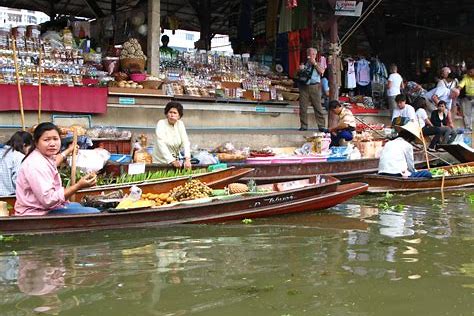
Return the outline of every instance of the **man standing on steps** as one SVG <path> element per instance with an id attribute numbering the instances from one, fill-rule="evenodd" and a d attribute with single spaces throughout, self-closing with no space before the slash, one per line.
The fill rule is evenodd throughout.
<path id="1" fill-rule="evenodd" d="M 299 101 L 300 131 L 304 131 L 308 129 L 308 124 L 307 109 L 310 104 L 313 108 L 318 128 L 325 128 L 325 120 L 321 100 L 321 77 L 325 70 L 325 65 L 322 65 L 317 59 L 317 50 L 314 48 L 307 48 L 307 63 L 300 65 L 300 70 L 307 69 L 311 71 L 312 70 L 310 79 L 304 83 L 299 82 L 299 88 L 300 94 Z"/>
<path id="2" fill-rule="evenodd" d="M 472 132 L 472 115 L 474 104 L 474 65 L 469 65 L 467 69 L 467 74 L 463 78 L 457 87 L 461 89 L 465 88 L 465 97 L 461 101 L 465 128 Z"/>

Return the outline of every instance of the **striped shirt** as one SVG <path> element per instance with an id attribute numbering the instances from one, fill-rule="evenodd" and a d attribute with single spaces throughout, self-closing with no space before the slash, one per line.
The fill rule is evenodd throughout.
<path id="1" fill-rule="evenodd" d="M 14 149 L 9 150 L 11 146 L 7 146 L 7 145 L 0 149 L 0 196 L 15 195 L 16 183 L 19 169 L 22 161 L 24 157 L 23 153 L 13 150 Z M 5 152 L 8 150 L 8 152 L 5 156 Z"/>

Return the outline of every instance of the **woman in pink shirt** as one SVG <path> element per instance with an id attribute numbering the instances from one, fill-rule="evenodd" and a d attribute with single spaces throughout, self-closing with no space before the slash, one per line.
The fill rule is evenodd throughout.
<path id="1" fill-rule="evenodd" d="M 23 162 L 17 179 L 16 194 L 15 215 L 21 216 L 34 215 L 59 214 L 95 213 L 100 212 L 94 208 L 84 207 L 77 203 L 68 202 L 67 199 L 80 189 L 90 187 L 96 184 L 96 175 L 87 175 L 79 180 L 76 184 L 66 188 L 62 187 L 60 176 L 56 166 L 56 157 L 59 152 L 61 143 L 59 133 L 59 129 L 52 123 L 46 122 L 38 125 L 35 130 L 33 135 L 34 143 L 30 149 Z"/>

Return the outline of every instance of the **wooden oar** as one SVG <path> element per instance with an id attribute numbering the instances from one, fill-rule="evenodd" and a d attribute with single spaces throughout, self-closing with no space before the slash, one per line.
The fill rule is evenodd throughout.
<path id="1" fill-rule="evenodd" d="M 74 127 L 73 134 L 73 140 L 72 144 L 73 148 L 72 156 L 71 169 L 71 173 L 70 186 L 73 186 L 76 182 L 76 169 L 77 149 L 77 141 L 78 137 L 77 135 L 77 131 Z M 72 195 L 70 199 L 74 202 L 75 200 L 75 195 Z"/>
<path id="2" fill-rule="evenodd" d="M 26 130 L 25 123 L 24 111 L 23 102 L 22 92 L 19 73 L 18 67 L 17 54 L 16 50 L 17 50 L 16 42 L 16 38 L 13 38 L 12 42 L 13 58 L 15 70 L 16 79 L 17 83 L 18 96 L 20 109 L 20 113 L 22 129 L 24 131 Z"/>
<path id="3" fill-rule="evenodd" d="M 419 129 L 419 138 L 420 138 L 422 142 L 425 155 L 425 157 L 427 165 L 427 169 L 429 170 L 431 169 L 430 166 L 429 162 L 428 151 L 427 149 L 425 140 L 423 134 L 422 128 L 418 119 L 417 117 L 417 121 Z"/>

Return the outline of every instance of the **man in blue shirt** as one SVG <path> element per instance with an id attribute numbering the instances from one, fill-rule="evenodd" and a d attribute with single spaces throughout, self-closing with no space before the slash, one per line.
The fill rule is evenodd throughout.
<path id="1" fill-rule="evenodd" d="M 325 69 L 320 63 L 316 61 L 317 51 L 315 48 L 307 48 L 307 61 L 304 65 L 300 65 L 300 69 L 312 69 L 311 78 L 305 83 L 299 83 L 299 88 L 300 94 L 299 101 L 300 131 L 303 131 L 308 129 L 307 109 L 310 104 L 313 108 L 318 128 L 325 128 L 325 120 L 321 103 L 321 75 L 324 73 Z"/>

